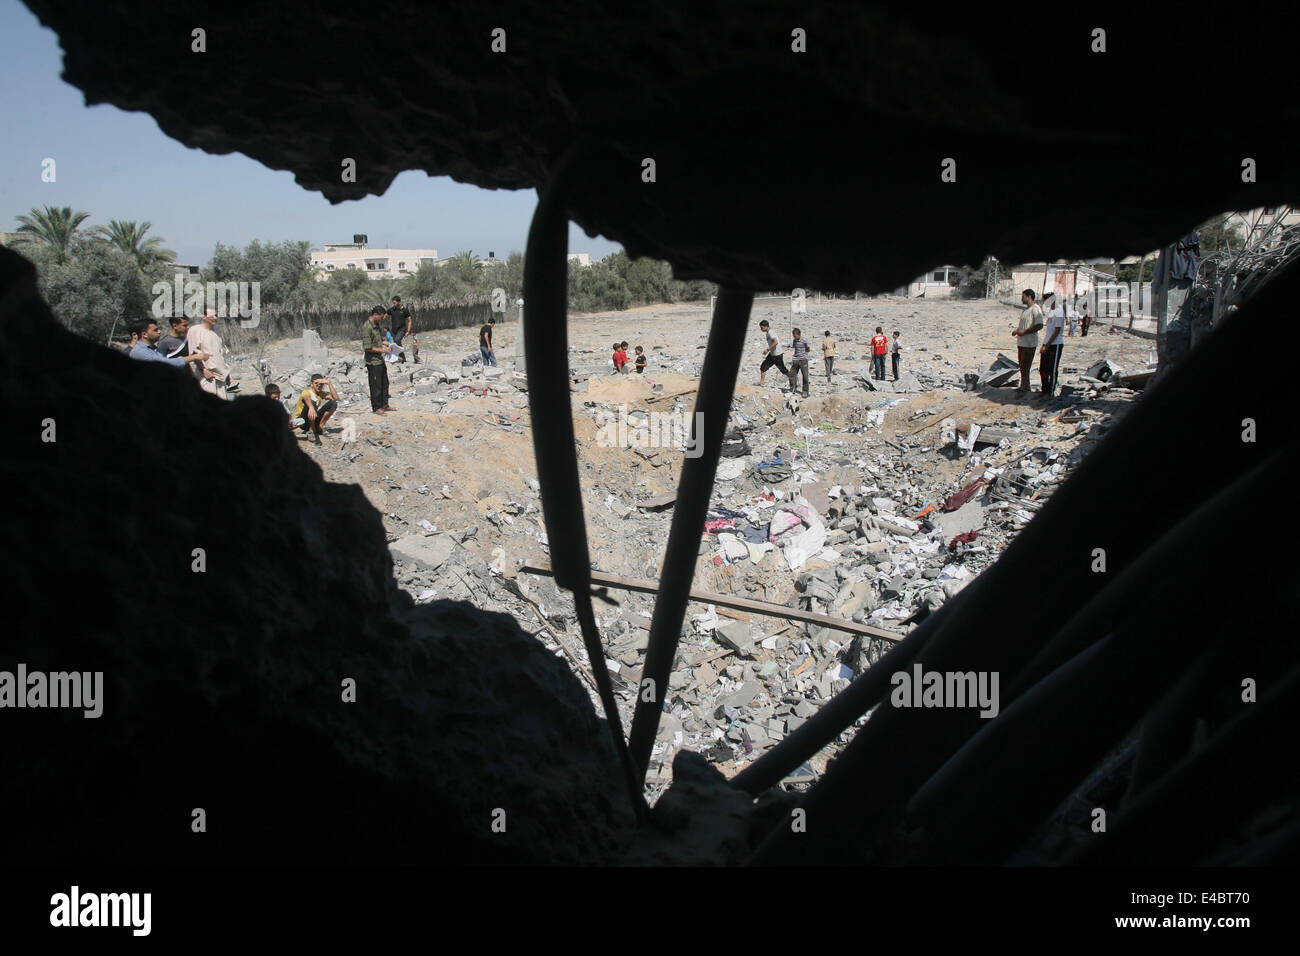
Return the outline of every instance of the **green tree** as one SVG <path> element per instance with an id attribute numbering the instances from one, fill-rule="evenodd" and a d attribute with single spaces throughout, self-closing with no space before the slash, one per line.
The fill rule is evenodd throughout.
<path id="1" fill-rule="evenodd" d="M 56 262 L 62 265 L 75 250 L 79 240 L 78 232 L 83 222 L 89 217 L 90 213 L 79 211 L 74 212 L 69 206 L 60 208 L 45 206 L 42 210 L 32 209 L 29 214 L 15 217 L 20 224 L 18 231 L 32 241 L 37 242 L 53 250 Z"/>
<path id="2" fill-rule="evenodd" d="M 37 267 L 39 289 L 54 315 L 70 330 L 96 341 L 107 341 L 111 333 L 121 334 L 131 324 L 149 316 L 152 301 L 139 268 L 133 257 L 106 243 L 89 243 L 78 249 L 75 256 L 59 261 L 58 252 L 51 246 L 33 247 L 24 251 Z"/>
<path id="3" fill-rule="evenodd" d="M 438 295 L 439 280 L 441 273 L 440 267 L 434 264 L 428 263 L 421 265 L 413 272 L 401 280 L 401 294 L 404 300 L 418 300 L 433 299 Z"/>
<path id="4" fill-rule="evenodd" d="M 1200 249 L 1203 256 L 1230 250 L 1240 251 L 1244 242 L 1244 231 L 1235 214 L 1213 216 L 1197 227 L 1200 237 Z"/>
<path id="5" fill-rule="evenodd" d="M 1116 278 L 1119 282 L 1130 283 L 1137 282 L 1139 266 L 1141 266 L 1142 273 L 1141 282 L 1147 282 L 1152 281 L 1156 261 L 1158 257 L 1158 253 L 1146 257 L 1145 262 L 1121 264 L 1116 268 Z M 1206 248 L 1202 246 L 1202 253 Z"/>
<path id="6" fill-rule="evenodd" d="M 243 249 L 218 243 L 204 275 L 205 281 L 228 282 L 258 282 L 260 286 L 260 302 L 262 306 L 285 306 L 302 304 L 311 300 L 313 291 L 309 283 L 314 282 L 314 274 L 309 261 L 310 243 L 305 241 L 287 241 L 275 243 L 254 240 Z"/>
<path id="7" fill-rule="evenodd" d="M 163 238 L 156 236 L 145 238 L 153 223 L 147 221 L 143 222 L 111 220 L 107 226 L 101 226 L 92 231 L 96 236 L 133 258 L 142 273 L 150 272 L 156 265 L 173 262 L 176 257 L 176 253 L 163 247 Z"/>
<path id="8" fill-rule="evenodd" d="M 451 274 L 467 289 L 473 291 L 477 290 L 481 279 L 481 273 L 473 255 L 472 251 L 459 251 L 442 268 L 451 270 Z"/>

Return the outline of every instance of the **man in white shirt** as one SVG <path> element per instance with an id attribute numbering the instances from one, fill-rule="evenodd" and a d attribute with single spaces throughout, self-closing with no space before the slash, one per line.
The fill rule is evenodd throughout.
<path id="1" fill-rule="evenodd" d="M 1039 366 L 1041 391 L 1040 398 L 1044 400 L 1050 399 L 1055 393 L 1062 349 L 1066 312 L 1059 296 L 1052 295 L 1053 306 L 1044 326 L 1044 342 L 1040 351 L 1040 362 Z"/>
<path id="2" fill-rule="evenodd" d="M 789 371 L 786 367 L 783 360 L 783 351 L 778 339 L 771 331 L 767 320 L 761 320 L 760 329 L 763 333 L 765 342 L 764 357 L 760 366 L 760 386 L 763 385 L 767 369 L 775 365 L 783 375 L 789 377 Z"/>
<path id="3" fill-rule="evenodd" d="M 206 352 L 209 357 L 194 366 L 201 372 L 200 386 L 203 390 L 225 399 L 230 369 L 225 357 L 222 340 L 215 330 L 218 320 L 216 309 L 208 307 L 205 311 L 200 324 L 190 328 L 187 333 L 187 341 L 191 352 Z"/>
<path id="4" fill-rule="evenodd" d="M 1044 325 L 1042 309 L 1036 304 L 1036 293 L 1031 289 L 1027 289 L 1022 292 L 1022 303 L 1025 307 L 1021 314 L 1017 328 L 1012 330 L 1012 335 L 1018 338 L 1018 360 L 1020 375 L 1020 384 L 1016 394 L 1024 394 L 1030 392 L 1030 373 L 1035 352 L 1038 346 L 1038 332 Z"/>

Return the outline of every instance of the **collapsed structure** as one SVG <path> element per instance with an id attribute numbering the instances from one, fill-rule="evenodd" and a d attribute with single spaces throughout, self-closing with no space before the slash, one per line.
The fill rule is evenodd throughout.
<path id="1" fill-rule="evenodd" d="M 1297 786 L 1283 733 L 1298 705 L 1294 603 L 1265 587 L 1216 622 L 1193 596 L 1229 542 L 1242 581 L 1272 580 L 1271 529 L 1239 517 L 1284 496 L 1289 462 L 1278 377 L 1253 375 L 1208 405 L 1201 392 L 1230 336 L 1266 321 L 1289 350 L 1297 330 L 1278 316 L 1300 280 L 1292 267 L 1212 332 L 1101 441 L 995 563 L 730 782 L 685 756 L 653 815 L 627 804 L 659 733 L 665 699 L 639 697 L 627 750 L 600 724 L 570 672 L 506 620 L 453 603 L 414 608 L 395 588 L 376 518 L 355 490 L 325 484 L 262 404 L 220 406 L 55 329 L 22 263 L 0 249 L 4 392 L 30 437 L 46 417 L 60 423 L 57 442 L 31 438 L 3 467 L 33 488 L 32 506 L 5 527 L 9 554 L 53 533 L 61 546 L 20 563 L 6 586 L 20 615 L 6 646 L 37 667 L 65 657 L 106 675 L 107 702 L 94 739 L 75 726 L 6 722 L 5 806 L 40 798 L 17 842 L 35 858 L 66 861 L 112 851 L 134 861 L 197 860 L 170 821 L 201 799 L 223 808 L 229 827 L 200 860 L 312 859 L 325 832 L 379 859 L 660 859 L 884 861 L 1269 862 L 1293 851 Z M 180 141 L 214 151 L 238 148 L 337 200 L 381 190 L 408 164 L 492 187 L 541 186 L 542 202 L 527 260 L 529 393 L 545 519 L 583 528 L 552 555 L 557 580 L 586 602 L 591 584 L 564 360 L 563 243 L 565 218 L 724 284 L 694 406 L 707 416 L 704 455 L 684 464 L 642 673 L 668 688 L 701 530 L 708 517 L 749 309 L 746 288 L 800 285 L 872 291 L 895 287 L 931 262 L 1082 254 L 1107 244 L 1149 249 L 1213 210 L 1295 198 L 1294 156 L 1283 141 L 1296 109 L 1259 101 L 1214 112 L 1234 125 L 1213 144 L 1176 133 L 1135 164 L 1118 127 L 1096 126 L 1093 151 L 1052 149 L 1051 89 L 998 75 L 1020 38 L 992 36 L 982 13 L 960 14 L 934 42 L 919 43 L 928 13 L 800 13 L 808 53 L 788 52 L 789 18 L 755 10 L 742 36 L 721 19 L 660 32 L 649 10 L 535 16 L 520 4 L 494 7 L 521 59 L 494 75 L 457 31 L 418 27 L 400 38 L 445 121 L 422 123 L 433 103 L 396 96 L 379 106 L 332 75 L 333 51 L 390 31 L 360 19 L 345 35 L 289 6 L 214 10 L 204 21 L 210 38 L 229 37 L 229 89 L 217 89 L 201 60 L 167 38 L 189 36 L 193 15 L 124 1 L 104 16 L 157 23 L 108 53 L 91 40 L 75 4 L 30 3 L 63 36 L 70 78 L 94 100 L 149 110 Z M 929 671 L 999 673 L 1003 707 L 991 722 L 969 710 L 888 708 L 889 675 L 919 662 Z M 861 152 L 758 142 L 795 113 L 827 129 L 851 115 L 898 136 L 891 148 Z M 159 603 L 174 606 L 196 590 L 185 576 L 194 548 L 206 550 L 205 606 L 235 609 L 223 620 L 167 617 L 131 597 L 143 582 L 168 581 Z M 132 503 L 160 476 L 171 487 L 222 488 L 222 519 L 175 505 L 142 521 Z M 346 144 L 359 163 L 355 188 L 338 183 L 339 141 L 372 109 L 413 135 L 399 153 L 378 138 Z M 873 714 L 818 783 L 796 797 L 771 789 L 871 709 Z M 1046 214 L 1060 184 L 1087 173 L 1110 187 L 1070 233 Z M 90 388 L 127 406 L 163 408 L 187 428 L 159 435 L 80 395 Z M 1058 83 L 1116 84 L 1137 79 L 1139 64 L 1115 55 L 1113 71 L 1059 70 Z M 866 532 L 903 519 L 841 483 L 842 521 L 870 511 Z M 32 338 L 53 338 L 64 360 L 57 373 L 19 359 Z M 269 48 L 292 28 L 320 60 L 290 63 Z M 864 237 L 860 213 L 910 225 L 888 244 Z M 1248 185 L 1236 175 L 1245 138 L 1260 167 L 1284 171 Z M 1106 836 L 1087 841 L 1082 806 L 1116 810 Z M 487 822 L 498 808 L 530 821 L 495 843 Z M 799 208 L 808 227 L 766 228 L 770 207 Z M 822 826 L 794 834 L 783 811 L 793 799 Z M 941 236 L 913 210 L 943 202 L 950 215 Z M 725 71 L 709 52 L 722 36 L 742 52 Z M 824 602 L 839 576 L 804 579 L 804 593 Z M 306 552 L 336 554 L 309 576 L 299 560 Z M 355 678 L 358 702 L 340 710 L 339 684 Z M 1237 24 L 1225 43 L 1249 50 L 1251 29 Z M 103 498 L 87 497 L 74 479 L 94 473 Z M 940 181 L 941 160 L 956 155 L 957 181 Z M 1018 506 L 1028 486 L 1012 481 L 1001 490 Z M 58 823 L 81 819 L 75 840 Z M 87 627 L 80 608 L 104 608 Z"/>

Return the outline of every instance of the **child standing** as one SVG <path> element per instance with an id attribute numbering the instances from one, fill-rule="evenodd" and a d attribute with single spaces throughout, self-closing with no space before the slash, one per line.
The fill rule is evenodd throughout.
<path id="1" fill-rule="evenodd" d="M 895 330 L 891 344 L 892 369 L 894 380 L 897 381 L 899 377 L 899 371 L 901 344 L 900 339 L 900 331 Z"/>
<path id="2" fill-rule="evenodd" d="M 635 361 L 635 366 L 637 374 L 643 374 L 647 363 L 646 357 L 641 346 L 637 346 L 635 349 L 636 356 Z"/>
<path id="3" fill-rule="evenodd" d="M 613 346 L 612 362 L 616 372 L 621 372 L 623 364 L 626 360 L 624 352 L 622 353 L 620 343 L 616 342 Z"/>
<path id="4" fill-rule="evenodd" d="M 826 377 L 829 383 L 831 378 L 835 354 L 836 341 L 832 336 L 830 330 L 824 331 L 824 337 L 822 345 L 825 367 Z"/>

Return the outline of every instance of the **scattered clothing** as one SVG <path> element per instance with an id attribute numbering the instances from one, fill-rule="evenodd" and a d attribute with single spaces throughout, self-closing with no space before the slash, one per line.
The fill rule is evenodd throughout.
<path id="1" fill-rule="evenodd" d="M 981 477 L 945 500 L 941 508 L 946 512 L 955 511 L 970 500 L 981 487 L 988 483 L 988 478 Z"/>
<path id="2" fill-rule="evenodd" d="M 978 538 L 979 532 L 974 530 L 956 535 L 948 544 L 948 550 L 955 550 L 958 545 L 972 542 Z"/>

